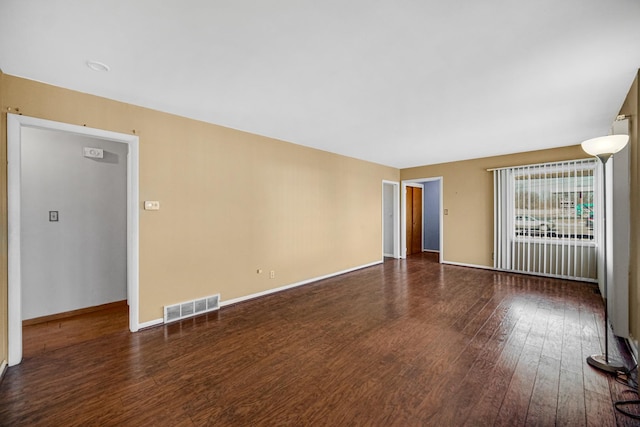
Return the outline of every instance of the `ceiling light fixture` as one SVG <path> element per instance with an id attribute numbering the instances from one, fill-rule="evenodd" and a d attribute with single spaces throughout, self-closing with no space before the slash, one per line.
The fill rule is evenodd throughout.
<path id="1" fill-rule="evenodd" d="M 102 62 L 90 60 L 86 62 L 86 64 L 92 71 L 106 72 L 110 71 L 110 67 Z"/>

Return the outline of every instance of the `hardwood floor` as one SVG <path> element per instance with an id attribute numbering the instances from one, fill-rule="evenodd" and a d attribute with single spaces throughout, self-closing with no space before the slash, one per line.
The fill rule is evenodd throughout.
<path id="1" fill-rule="evenodd" d="M 80 314 L 73 314 L 65 317 L 53 316 L 48 320 L 36 323 L 32 321 L 22 322 L 27 325 L 23 327 L 23 357 L 28 358 L 45 352 L 91 340 L 118 332 L 127 331 L 129 327 L 128 308 L 126 301 L 108 304 L 100 309 L 94 309 Z"/>
<path id="2" fill-rule="evenodd" d="M 233 306 L 200 317 L 131 334 L 124 327 L 90 339 L 33 352 L 21 364 L 8 370 L 0 387 L 0 425 L 102 425 L 235 426 L 284 425 L 459 426 L 502 425 L 633 426 L 639 422 L 614 411 L 611 400 L 637 398 L 637 394 L 624 392 L 625 387 L 586 364 L 585 357 L 602 351 L 602 303 L 594 285 L 435 264 L 431 254 L 417 254 L 406 260 L 390 260 L 383 264 Z M 626 350 L 615 340 L 612 352 L 632 365 Z M 114 323 L 121 322 L 126 313 L 112 313 Z"/>

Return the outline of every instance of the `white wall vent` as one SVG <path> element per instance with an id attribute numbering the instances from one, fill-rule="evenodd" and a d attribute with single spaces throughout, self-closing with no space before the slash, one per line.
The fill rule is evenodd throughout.
<path id="1" fill-rule="evenodd" d="M 164 307 L 164 323 L 167 323 L 219 309 L 219 303 L 220 295 L 216 293 L 216 295 L 172 305 Z"/>

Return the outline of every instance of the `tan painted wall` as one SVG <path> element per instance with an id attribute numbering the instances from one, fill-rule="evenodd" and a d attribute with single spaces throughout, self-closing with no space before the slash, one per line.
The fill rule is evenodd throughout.
<path id="1" fill-rule="evenodd" d="M 7 357 L 6 216 L 6 114 L 8 108 L 18 108 L 25 115 L 127 133 L 136 132 L 140 137 L 140 200 L 161 200 L 162 209 L 158 212 L 140 212 L 140 290 L 142 322 L 160 318 L 162 305 L 219 292 L 224 300 L 246 295 L 379 260 L 381 255 L 381 180 L 416 179 L 442 176 L 444 207 L 449 213 L 444 219 L 444 256 L 446 261 L 492 266 L 493 234 L 492 175 L 489 168 L 582 158 L 586 157 L 578 146 L 397 170 L 287 143 L 22 79 L 0 73 L 0 181 L 0 225 L 4 230 L 0 238 L 0 361 Z M 640 263 L 640 217 L 632 214 L 631 259 L 631 331 L 634 337 L 640 336 L 640 272 L 637 267 Z M 634 115 L 632 137 L 632 212 L 638 212 L 640 187 L 637 121 L 638 101 L 638 82 L 637 78 L 621 112 Z M 276 270 L 276 279 L 268 279 L 268 270 Z M 261 275 L 255 274 L 258 267 L 266 271 Z"/>
<path id="2" fill-rule="evenodd" d="M 140 211 L 140 322 L 162 318 L 162 306 L 220 292 L 224 301 L 382 260 L 382 179 L 399 181 L 399 170 L 284 142 L 6 75 L 2 78 L 2 157 L 6 152 L 6 113 L 8 108 L 18 109 L 24 115 L 125 133 L 135 132 L 140 138 L 140 201 L 160 200 L 161 211 Z M 6 334 L 6 299 L 1 299 L 2 325 L 0 333 Z M 6 170 L 0 172 L 3 204 L 6 199 Z M 6 239 L 2 245 L 2 268 L 6 268 Z M 1 298 L 6 296 L 6 274 L 2 274 Z M 2 221 L 6 223 L 6 207 L 2 205 Z M 269 279 L 269 270 L 276 270 L 276 279 Z"/>
<path id="3" fill-rule="evenodd" d="M 634 81 L 619 114 L 631 115 L 630 144 L 631 176 L 630 189 L 631 197 L 630 204 L 631 214 L 630 259 L 629 305 L 630 321 L 630 335 L 636 342 L 640 337 L 640 219 L 640 153 L 638 127 L 638 113 L 640 109 L 639 83 L 640 73 Z"/>
<path id="4" fill-rule="evenodd" d="M 493 174 L 486 169 L 566 160 L 588 158 L 578 145 L 567 147 L 500 156 L 411 168 L 401 170 L 401 180 L 437 177 L 443 176 L 443 208 L 449 211 L 444 217 L 443 226 L 443 257 L 445 261 L 482 266 L 492 266 L 493 238 Z"/>

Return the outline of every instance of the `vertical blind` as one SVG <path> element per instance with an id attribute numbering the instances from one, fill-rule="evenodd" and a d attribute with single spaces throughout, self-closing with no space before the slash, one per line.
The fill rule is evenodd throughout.
<path id="1" fill-rule="evenodd" d="M 494 269 L 549 276 L 597 282 L 597 249 L 601 205 L 597 163 L 591 159 L 494 169 Z"/>

